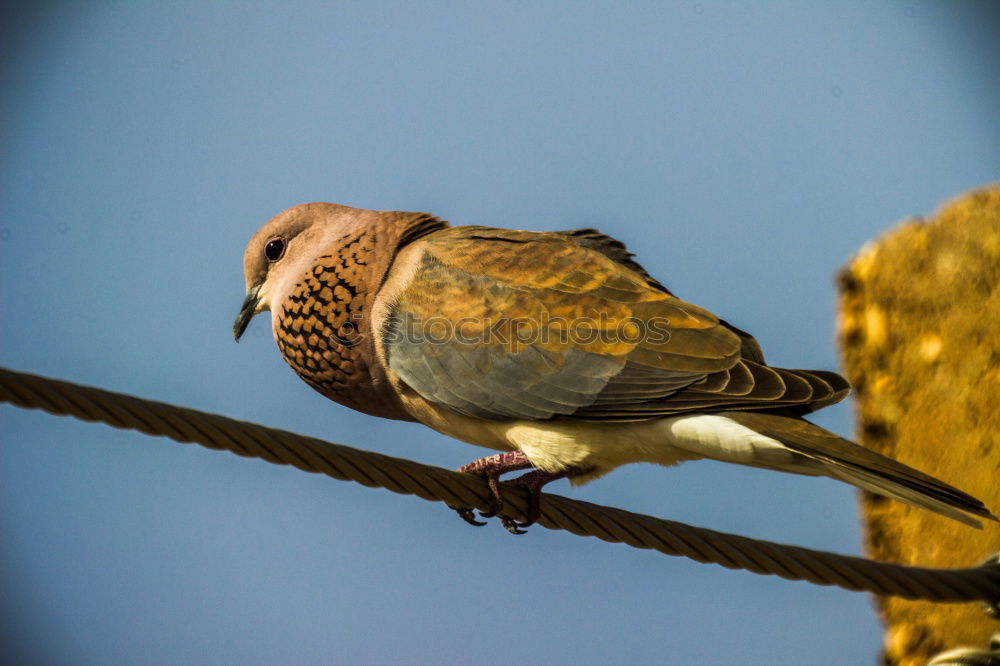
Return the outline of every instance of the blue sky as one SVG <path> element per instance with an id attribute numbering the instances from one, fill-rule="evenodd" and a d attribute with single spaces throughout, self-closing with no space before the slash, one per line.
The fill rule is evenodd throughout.
<path id="1" fill-rule="evenodd" d="M 237 346 L 230 331 L 243 295 L 242 254 L 247 239 L 268 217 L 293 204 L 320 200 L 370 208 L 430 211 L 457 223 L 544 230 L 594 225 L 626 242 L 648 269 L 680 295 L 755 333 L 774 365 L 836 369 L 834 274 L 861 245 L 911 215 L 930 215 L 943 200 L 1000 177 L 1000 54 L 992 41 L 1000 22 L 990 3 L 679 3 L 195 2 L 7 3 L 3 5 L 0 122 L 0 365 L 216 412 L 454 469 L 480 452 L 417 425 L 382 421 L 343 409 L 311 391 L 281 361 L 262 317 Z M 882 635 L 866 595 L 728 570 L 537 528 L 516 539 L 496 525 L 472 529 L 442 506 L 214 451 L 5 406 L 0 407 L 0 642 L 9 660 L 44 664 L 381 663 L 874 663 Z M 854 554 L 861 540 L 853 488 L 833 482 L 697 461 L 672 470 L 633 465 L 580 489 L 554 483 L 551 491 L 725 531 Z M 819 423 L 849 435 L 850 404 L 824 410 Z"/>

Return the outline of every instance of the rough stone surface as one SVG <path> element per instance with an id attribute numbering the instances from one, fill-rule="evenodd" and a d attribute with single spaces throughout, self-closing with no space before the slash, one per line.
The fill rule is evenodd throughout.
<path id="1" fill-rule="evenodd" d="M 861 444 L 937 477 L 981 499 L 995 514 L 1000 508 L 1000 185 L 975 191 L 945 205 L 931 220 L 909 220 L 863 248 L 841 275 L 839 333 L 844 368 L 856 391 L 856 429 Z M 982 532 L 923 510 L 865 493 L 862 502 L 868 555 L 877 559 L 930 567 L 961 567 L 973 565 L 1000 549 L 1000 525 L 988 522 Z M 962 645 L 985 646 L 1000 624 L 988 618 L 978 604 L 934 604 L 882 597 L 876 603 L 887 627 L 883 657 L 886 665 L 921 666 L 935 653 Z"/>

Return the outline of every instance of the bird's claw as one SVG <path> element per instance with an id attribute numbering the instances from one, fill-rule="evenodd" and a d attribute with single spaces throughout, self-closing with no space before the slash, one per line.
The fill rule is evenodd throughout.
<path id="1" fill-rule="evenodd" d="M 476 520 L 474 511 L 470 508 L 466 508 L 450 507 L 466 522 L 471 525 L 479 527 L 485 526 L 488 522 Z"/>
<path id="2" fill-rule="evenodd" d="M 515 520 L 507 516 L 500 516 L 499 519 L 505 529 L 512 534 L 517 535 L 522 535 L 527 533 L 525 530 L 519 528 L 530 526 L 531 522 L 526 521 L 522 523 Z"/>
<path id="3" fill-rule="evenodd" d="M 519 522 L 508 516 L 500 515 L 499 519 L 504 528 L 509 532 L 516 535 L 526 534 L 526 531 L 520 528 L 527 527 L 535 521 Z M 471 508 L 462 508 L 450 507 L 455 511 L 462 520 L 471 525 L 479 527 L 487 525 L 486 521 L 477 520 L 475 516 L 475 511 Z M 479 512 L 480 517 L 487 518 L 498 516 L 496 511 L 483 512 Z"/>
<path id="4" fill-rule="evenodd" d="M 521 529 L 533 525 L 540 516 L 540 488 L 544 483 L 532 483 L 538 478 L 532 475 L 531 480 L 527 483 L 520 477 L 504 483 L 526 487 L 529 491 L 529 503 L 526 515 L 526 519 L 522 522 L 502 513 L 505 504 L 501 494 L 499 478 L 491 475 L 486 478 L 490 488 L 490 496 L 491 508 L 487 511 L 479 510 L 479 516 L 483 518 L 498 517 L 504 528 L 512 534 L 518 535 L 525 534 L 527 530 Z M 473 509 L 452 507 L 464 521 L 474 526 L 484 526 L 486 522 L 476 520 Z"/>
<path id="5" fill-rule="evenodd" d="M 478 475 L 486 480 L 490 491 L 490 510 L 478 512 L 481 518 L 498 517 L 501 523 L 508 532 L 517 535 L 527 533 L 523 529 L 535 523 L 540 516 L 540 490 L 547 482 L 582 472 L 580 468 L 570 467 L 558 472 L 548 472 L 536 469 L 521 451 L 511 451 L 480 459 L 461 467 L 456 471 Z M 504 501 L 501 492 L 499 475 L 520 469 L 532 469 L 527 473 L 503 483 L 524 488 L 529 492 L 529 500 L 524 522 L 520 522 L 503 513 Z M 484 522 L 476 520 L 472 508 L 464 508 L 450 507 L 458 512 L 459 516 L 468 523 L 477 526 L 483 526 Z"/>
<path id="6" fill-rule="evenodd" d="M 524 534 L 525 532 L 517 528 L 526 526 L 531 523 L 522 524 L 507 516 L 499 514 L 505 505 L 500 490 L 499 480 L 496 476 L 490 475 L 486 477 L 490 489 L 490 510 L 477 512 L 481 518 L 490 518 L 498 516 L 506 529 L 513 534 Z M 466 522 L 475 526 L 485 526 L 487 522 L 476 520 L 474 509 L 468 508 L 450 507 Z"/>
<path id="7" fill-rule="evenodd" d="M 500 490 L 499 479 L 497 475 L 487 475 L 486 477 L 491 493 L 491 509 L 488 511 L 480 511 L 480 516 L 484 518 L 489 518 L 497 516 L 504 507 L 504 502 Z"/>
<path id="8" fill-rule="evenodd" d="M 500 522 L 509 533 L 519 535 L 527 533 L 521 528 L 526 527 L 534 523 L 537 518 L 537 497 L 533 497 L 532 505 L 529 509 L 529 519 L 524 522 L 520 522 L 508 516 L 501 513 L 505 503 L 502 498 L 499 479 L 493 475 L 486 478 L 490 488 L 490 498 L 491 508 L 487 511 L 479 510 L 479 516 L 483 518 L 499 517 Z M 476 520 L 475 511 L 471 508 L 462 508 L 451 506 L 462 519 L 470 525 L 483 526 L 488 522 Z"/>

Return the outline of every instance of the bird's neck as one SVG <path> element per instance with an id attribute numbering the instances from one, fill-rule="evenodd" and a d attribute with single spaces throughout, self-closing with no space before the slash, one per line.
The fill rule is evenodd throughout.
<path id="1" fill-rule="evenodd" d="M 444 227 L 448 224 L 428 215 L 401 213 L 377 213 L 370 222 L 333 241 L 300 278 L 280 305 L 273 309 L 273 330 L 275 339 L 284 358 L 300 377 L 325 396 L 341 404 L 372 415 L 401 420 L 412 420 L 388 382 L 384 368 L 376 356 L 370 315 L 373 302 L 400 249 L 415 240 Z"/>

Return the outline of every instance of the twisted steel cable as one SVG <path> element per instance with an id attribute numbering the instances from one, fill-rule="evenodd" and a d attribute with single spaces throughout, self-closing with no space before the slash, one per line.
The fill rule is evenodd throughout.
<path id="1" fill-rule="evenodd" d="M 62 381 L 0 368 L 0 401 L 113 426 L 235 453 L 330 476 L 454 506 L 488 510 L 491 506 L 488 484 L 478 477 L 358 449 L 226 417 Z M 936 569 L 911 567 L 752 539 L 543 493 L 539 525 L 676 556 L 681 555 L 700 562 L 857 591 L 942 602 L 983 601 L 995 604 L 1000 600 L 1000 563 L 964 569 Z M 504 511 L 523 521 L 528 505 L 527 490 L 503 486 Z"/>

